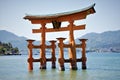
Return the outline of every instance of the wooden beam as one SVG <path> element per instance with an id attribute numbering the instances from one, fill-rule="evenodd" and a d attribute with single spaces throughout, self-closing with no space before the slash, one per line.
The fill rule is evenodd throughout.
<path id="1" fill-rule="evenodd" d="M 94 4 L 90 6 L 82 9 L 68 12 L 60 13 L 53 14 L 43 15 L 28 15 L 23 18 L 26 19 L 30 20 L 32 24 L 37 24 L 46 23 L 50 23 L 55 20 L 60 22 L 67 21 L 73 20 L 71 21 L 76 20 L 85 19 L 87 15 L 95 13 L 95 9 L 94 8 L 95 4 Z"/>
<path id="2" fill-rule="evenodd" d="M 33 62 L 40 62 L 41 59 L 33 59 Z"/>
<path id="3" fill-rule="evenodd" d="M 66 63 L 70 63 L 72 61 L 69 59 L 64 59 L 65 64 Z"/>
<path id="4" fill-rule="evenodd" d="M 28 19 L 30 20 L 32 24 L 40 24 L 44 22 L 45 23 L 50 23 L 55 20 L 61 22 L 63 22 L 71 20 L 79 20 L 86 19 L 87 13 L 86 11 L 85 11 L 81 13 L 77 13 L 73 15 L 70 15 L 62 16 L 55 18 L 48 18 L 38 19 L 40 18 L 36 19 Z"/>
<path id="5" fill-rule="evenodd" d="M 37 48 L 40 49 L 41 47 L 41 45 L 34 45 L 33 48 Z M 52 48 L 53 46 L 51 45 L 47 45 L 44 47 L 48 48 Z"/>
<path id="6" fill-rule="evenodd" d="M 34 48 L 41 48 L 41 45 L 34 45 L 33 49 Z"/>
<path id="7" fill-rule="evenodd" d="M 62 27 L 58 29 L 49 28 L 44 30 L 46 31 L 44 32 L 55 32 L 64 31 L 68 31 L 69 29 L 69 27 Z M 85 23 L 84 25 L 75 26 L 74 25 L 73 30 L 80 30 L 85 29 Z M 41 33 L 42 31 L 42 29 L 33 29 L 32 32 L 35 33 Z"/>
<path id="8" fill-rule="evenodd" d="M 79 58 L 75 60 L 78 62 L 82 62 L 82 58 Z"/>
<path id="9" fill-rule="evenodd" d="M 69 48 L 73 45 L 70 44 L 64 44 L 64 48 Z"/>
<path id="10" fill-rule="evenodd" d="M 75 47 L 77 48 L 81 48 L 82 47 L 81 44 L 76 44 Z"/>

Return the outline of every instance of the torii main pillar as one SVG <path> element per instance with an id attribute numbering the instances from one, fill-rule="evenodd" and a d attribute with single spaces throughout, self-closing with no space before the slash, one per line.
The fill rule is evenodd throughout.
<path id="1" fill-rule="evenodd" d="M 46 63 L 45 50 L 46 46 L 45 43 L 46 39 L 46 35 L 45 31 L 46 27 L 45 28 L 46 23 L 41 23 L 41 27 L 42 25 L 41 30 L 42 30 L 41 35 L 41 46 L 40 50 L 41 48 L 40 55 L 41 60 L 40 65 L 40 69 L 46 69 Z"/>
<path id="2" fill-rule="evenodd" d="M 71 46 L 69 50 L 69 57 L 72 61 L 71 62 L 71 66 L 70 64 L 71 69 L 77 69 L 76 58 L 76 51 L 74 37 L 74 32 L 73 28 L 74 24 L 73 25 L 74 21 L 69 21 L 69 27 L 68 25 L 69 29 L 69 42 L 71 43 L 69 43 Z"/>

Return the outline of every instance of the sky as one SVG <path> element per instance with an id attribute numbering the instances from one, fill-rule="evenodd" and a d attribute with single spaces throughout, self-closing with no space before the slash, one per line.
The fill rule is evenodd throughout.
<path id="1" fill-rule="evenodd" d="M 84 30 L 74 31 L 75 38 L 81 37 L 84 34 L 92 32 L 101 33 L 105 31 L 109 31 L 120 30 L 120 0 L 0 0 L 0 30 L 6 30 L 15 34 L 19 36 L 23 36 L 29 39 L 41 40 L 40 39 L 40 34 L 35 34 L 32 33 L 32 29 L 35 29 L 40 28 L 40 25 L 31 24 L 31 22 L 27 20 L 24 20 L 23 17 L 27 15 L 25 14 L 40 15 L 53 14 L 58 13 L 72 11 L 84 8 L 89 6 L 95 3 L 96 4 L 95 7 L 96 13 L 94 14 L 88 15 L 86 19 L 82 21 L 76 21 L 75 24 L 86 24 L 86 29 Z M 55 39 L 58 37 L 65 37 L 67 38 L 69 34 L 68 32 L 59 32 L 55 33 L 55 32 L 53 33 L 47 33 L 46 37 L 48 41 L 49 40 Z M 52 26 L 49 24 L 45 25 L 48 26 Z M 67 23 L 62 24 L 65 25 L 67 25 Z"/>

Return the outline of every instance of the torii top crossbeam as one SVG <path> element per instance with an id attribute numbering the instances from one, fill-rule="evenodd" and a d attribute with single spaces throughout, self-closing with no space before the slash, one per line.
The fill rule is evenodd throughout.
<path id="1" fill-rule="evenodd" d="M 94 4 L 86 8 L 74 11 L 67 12 L 54 14 L 44 15 L 28 15 L 23 18 L 26 19 L 30 20 L 33 24 L 37 24 L 45 22 L 43 23 L 51 23 L 53 21 L 59 21 L 57 22 L 72 20 L 76 20 L 85 19 L 87 15 L 94 13 L 95 13 L 94 6 L 96 5 Z"/>
<path id="2" fill-rule="evenodd" d="M 60 28 L 61 26 L 61 22 L 68 21 L 68 22 L 73 21 L 73 23 L 75 19 L 76 20 L 85 19 L 87 15 L 95 13 L 95 9 L 94 8 L 95 4 L 92 5 L 86 8 L 74 11 L 61 13 L 54 14 L 44 15 L 28 15 L 23 18 L 26 19 L 30 20 L 32 24 L 41 24 L 52 23 L 53 24 L 53 28 L 49 28 L 45 29 L 45 32 L 54 32 L 61 31 L 65 31 L 69 30 L 68 27 L 64 27 Z M 85 29 L 85 25 L 76 26 L 72 25 L 74 26 L 73 29 L 74 30 L 78 30 Z M 41 30 L 43 29 L 33 29 L 33 33 L 41 33 Z"/>

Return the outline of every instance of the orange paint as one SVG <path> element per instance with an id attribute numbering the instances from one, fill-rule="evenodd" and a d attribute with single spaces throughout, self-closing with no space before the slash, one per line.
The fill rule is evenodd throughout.
<path id="1" fill-rule="evenodd" d="M 55 44 L 56 41 L 50 41 L 51 45 L 47 45 L 45 44 L 46 40 L 46 33 L 49 32 L 67 31 L 69 31 L 69 44 L 65 44 L 62 42 L 66 39 L 64 38 L 57 38 L 59 42 L 58 46 L 59 48 L 59 59 L 58 61 L 60 65 L 60 70 L 65 70 L 64 63 L 66 62 L 68 63 L 69 61 L 71 69 L 76 70 L 77 70 L 77 62 L 82 62 L 82 69 L 86 69 L 86 58 L 87 60 L 86 55 L 86 39 L 81 39 L 79 40 L 83 43 L 81 44 L 76 44 L 74 38 L 74 30 L 80 30 L 85 29 L 85 25 L 81 25 L 77 26 L 74 24 L 74 21 L 77 20 L 85 19 L 87 16 L 87 15 L 95 13 L 94 6 L 96 5 L 94 4 L 90 6 L 81 10 L 74 11 L 70 12 L 54 14 L 53 15 L 39 16 L 28 15 L 23 18 L 26 19 L 30 20 L 32 24 L 41 24 L 41 28 L 39 29 L 32 29 L 33 33 L 41 33 L 41 44 L 39 45 L 34 45 L 31 43 L 35 40 L 27 40 L 28 42 L 28 49 L 29 53 L 28 60 L 29 66 L 29 70 L 33 70 L 33 62 L 40 62 L 40 69 L 46 69 L 46 63 L 47 61 L 51 61 L 52 63 L 52 68 L 56 68 L 55 61 L 56 61 L 55 52 L 56 45 Z M 32 49 L 35 48 L 39 48 L 40 50 L 40 59 L 33 59 L 32 54 Z M 77 59 L 76 56 L 76 48 L 82 48 L 82 57 L 81 59 Z M 52 57 L 49 59 L 46 58 L 46 54 L 45 49 L 47 48 L 51 49 L 51 53 Z M 64 59 L 64 48 L 69 48 L 69 59 Z M 65 21 L 69 22 L 69 25 L 65 27 L 61 27 L 61 23 L 63 22 Z M 46 25 L 47 23 L 51 23 L 53 24 L 53 28 L 47 28 Z"/>

